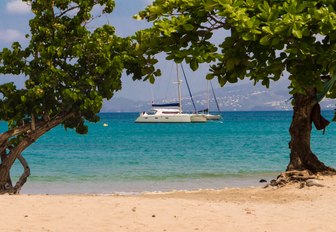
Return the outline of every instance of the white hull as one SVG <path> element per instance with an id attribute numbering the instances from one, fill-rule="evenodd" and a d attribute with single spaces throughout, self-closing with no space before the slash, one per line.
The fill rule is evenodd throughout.
<path id="1" fill-rule="evenodd" d="M 194 114 L 192 115 L 191 116 L 191 122 L 196 123 L 202 123 L 207 122 L 207 119 L 204 115 L 200 114 Z"/>
<path id="2" fill-rule="evenodd" d="M 137 118 L 135 122 L 138 123 L 189 123 L 191 122 L 191 118 L 190 115 L 181 114 L 177 114 L 177 115 L 154 115 L 141 115 Z"/>
<path id="3" fill-rule="evenodd" d="M 208 120 L 203 116 L 191 114 L 186 114 L 180 113 L 182 114 L 170 115 L 148 115 L 142 114 L 134 121 L 137 123 L 198 123 L 205 122 Z"/>
<path id="4" fill-rule="evenodd" d="M 203 115 L 205 116 L 207 120 L 220 120 L 221 119 L 221 115 L 216 115 L 208 114 Z"/>

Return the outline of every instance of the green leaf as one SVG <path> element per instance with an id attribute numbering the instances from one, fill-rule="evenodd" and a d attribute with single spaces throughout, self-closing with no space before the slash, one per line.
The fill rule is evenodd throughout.
<path id="1" fill-rule="evenodd" d="M 214 78 L 214 74 L 210 73 L 209 72 L 206 76 L 207 81 L 208 80 L 212 80 Z"/>
<path id="2" fill-rule="evenodd" d="M 270 79 L 263 79 L 262 81 L 262 85 L 263 85 L 267 88 L 269 88 L 270 83 Z"/>
<path id="3" fill-rule="evenodd" d="M 183 26 L 186 31 L 192 31 L 194 28 L 194 26 L 190 24 L 184 24 Z"/>
<path id="4" fill-rule="evenodd" d="M 212 11 L 217 8 L 215 7 L 218 6 L 218 3 L 214 2 L 216 1 L 211 0 L 207 0 L 204 5 L 204 9 L 207 13 L 208 12 Z"/>
<path id="5" fill-rule="evenodd" d="M 264 26 L 262 27 L 262 31 L 263 31 L 269 34 L 273 35 L 273 31 L 271 30 L 269 26 Z"/>
<path id="6" fill-rule="evenodd" d="M 288 30 L 289 27 L 286 25 L 279 24 L 281 25 L 276 25 L 274 31 L 274 32 L 278 34 L 283 32 L 284 31 Z"/>
<path id="7" fill-rule="evenodd" d="M 226 69 L 229 70 L 230 70 L 234 69 L 236 62 L 237 61 L 233 58 L 231 58 L 227 60 L 226 63 Z"/>
<path id="8" fill-rule="evenodd" d="M 267 35 L 265 36 L 260 39 L 260 44 L 266 46 L 270 44 L 271 42 L 272 36 L 271 35 Z"/>
<path id="9" fill-rule="evenodd" d="M 154 84 L 155 83 L 155 79 L 153 75 L 149 75 L 148 78 L 151 84 Z"/>
<path id="10" fill-rule="evenodd" d="M 143 16 L 142 18 L 139 14 L 137 14 L 132 17 L 137 20 L 139 20 L 137 21 L 143 20 Z"/>
<path id="11" fill-rule="evenodd" d="M 197 60 L 196 59 L 192 59 L 190 65 L 191 69 L 194 71 L 196 71 L 198 69 L 199 65 Z"/>
<path id="12" fill-rule="evenodd" d="M 302 37 L 302 31 L 301 30 L 297 28 L 296 24 L 294 24 L 292 28 L 292 34 L 297 38 L 301 39 Z"/>
<path id="13" fill-rule="evenodd" d="M 21 100 L 24 104 L 26 102 L 26 98 L 23 94 L 23 96 L 21 96 Z"/>
<path id="14" fill-rule="evenodd" d="M 247 33 L 243 34 L 242 38 L 243 40 L 248 41 L 253 40 L 254 37 L 252 33 Z"/>

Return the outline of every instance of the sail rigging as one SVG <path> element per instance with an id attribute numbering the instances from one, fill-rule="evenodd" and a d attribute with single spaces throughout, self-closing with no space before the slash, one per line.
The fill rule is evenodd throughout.
<path id="1" fill-rule="evenodd" d="M 181 67 L 185 81 L 188 89 L 189 95 L 191 99 L 194 109 L 195 114 L 197 111 L 195 103 L 190 89 L 188 81 L 186 77 L 186 75 L 182 64 L 181 63 Z"/>
<path id="2" fill-rule="evenodd" d="M 182 113 L 182 105 L 181 84 L 182 82 L 179 75 L 179 68 L 177 63 L 176 65 L 177 76 L 178 92 L 178 103 L 156 104 L 152 103 L 152 109 L 147 112 L 141 112 L 139 116 L 135 121 L 137 123 L 203 123 L 207 121 L 207 119 L 204 115 L 191 113 Z"/>
<path id="3" fill-rule="evenodd" d="M 217 97 L 216 97 L 214 89 L 212 84 L 210 80 L 209 83 L 210 81 L 210 84 L 214 98 L 217 108 L 218 112 L 221 113 L 217 99 Z"/>

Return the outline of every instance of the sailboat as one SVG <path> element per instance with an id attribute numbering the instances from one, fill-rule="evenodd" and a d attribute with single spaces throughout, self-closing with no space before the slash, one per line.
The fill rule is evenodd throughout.
<path id="1" fill-rule="evenodd" d="M 207 108 L 203 110 L 199 111 L 196 110 L 196 106 L 188 83 L 188 80 L 185 73 L 183 66 L 181 64 L 181 68 L 183 73 L 184 79 L 188 88 L 190 97 L 194 107 L 195 112 L 200 113 L 200 115 L 203 115 L 208 120 L 213 120 L 213 121 L 217 120 L 221 120 L 222 118 L 220 111 L 219 105 L 215 94 L 212 84 L 210 80 L 207 81 Z M 219 114 L 210 114 L 209 111 L 210 100 L 209 97 L 209 83 L 210 83 L 212 91 L 217 108 Z"/>
<path id="2" fill-rule="evenodd" d="M 159 104 L 152 104 L 152 109 L 147 112 L 142 112 L 135 121 L 137 123 L 199 123 L 203 123 L 207 121 L 206 116 L 202 114 L 186 113 L 182 112 L 182 104 L 181 85 L 182 81 L 180 79 L 179 74 L 178 65 L 176 65 L 177 74 L 178 94 L 179 103 Z"/>
<path id="3" fill-rule="evenodd" d="M 219 107 L 216 96 L 215 95 L 213 87 L 211 81 L 210 81 L 211 80 L 207 81 L 207 102 L 208 106 L 206 107 L 208 107 L 205 113 L 207 114 L 204 114 L 208 121 L 209 120 L 220 120 L 222 117 L 221 116 Z M 209 111 L 210 100 L 209 93 L 209 81 L 210 83 L 212 90 L 213 94 L 217 107 L 219 114 L 210 114 Z"/>

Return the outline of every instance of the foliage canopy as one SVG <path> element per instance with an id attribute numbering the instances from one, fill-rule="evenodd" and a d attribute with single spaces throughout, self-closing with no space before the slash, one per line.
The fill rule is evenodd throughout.
<path id="1" fill-rule="evenodd" d="M 241 79 L 248 78 L 255 82 L 259 82 L 268 87 L 271 81 L 276 81 L 288 71 L 291 84 L 291 93 L 304 93 L 306 88 L 316 88 L 321 91 L 325 81 L 323 77 L 327 78 L 336 74 L 336 2 L 332 0 L 309 1 L 303 0 L 277 0 L 271 1 L 261 0 L 157 0 L 143 11 L 138 14 L 136 18 L 155 22 L 153 28 L 145 32 L 155 34 L 151 38 L 159 37 L 150 42 L 157 50 L 168 53 L 168 59 L 173 59 L 177 62 L 186 61 L 194 71 L 198 68 L 198 64 L 203 62 L 212 63 L 208 79 L 217 77 L 221 85 L 228 83 L 234 83 Z M 329 97 L 336 98 L 336 87 L 329 93 Z"/>
<path id="2" fill-rule="evenodd" d="M 24 0 L 29 3 L 35 16 L 29 23 L 31 32 L 27 37 L 30 41 L 28 46 L 24 48 L 17 42 L 13 43 L 11 48 L 4 48 L 0 54 L 0 73 L 17 75 L 22 74 L 26 77 L 25 88 L 17 89 L 14 83 L 7 83 L 0 86 L 0 91 L 4 97 L 0 100 L 0 120 L 8 121 L 11 129 L 22 124 L 22 120 L 30 120 L 32 114 L 39 118 L 50 118 L 56 115 L 73 113 L 72 117 L 64 121 L 65 128 L 76 128 L 78 133 L 86 133 L 88 128 L 84 125 L 85 120 L 95 122 L 99 119 L 97 115 L 102 106 L 103 99 L 110 99 L 116 91 L 121 89 L 121 76 L 124 69 L 136 79 L 141 77 L 142 69 L 146 67 L 147 60 L 137 55 L 134 44 L 130 38 L 121 38 L 116 35 L 114 27 L 109 25 L 102 25 L 93 30 L 89 26 L 94 17 L 92 12 L 100 10 L 101 14 L 111 13 L 114 7 L 114 0 L 54 0 L 50 1 L 40 0 Z"/>

